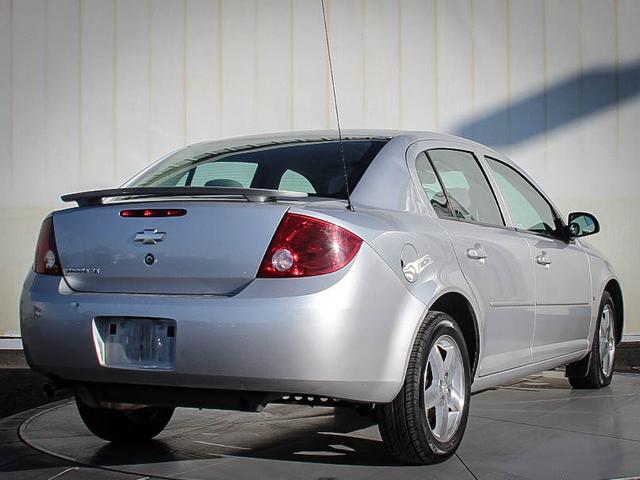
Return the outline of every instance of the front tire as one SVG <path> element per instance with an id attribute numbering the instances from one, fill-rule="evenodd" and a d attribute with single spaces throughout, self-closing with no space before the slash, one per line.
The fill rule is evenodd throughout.
<path id="1" fill-rule="evenodd" d="M 455 453 L 461 443 L 468 417 L 471 379 L 468 354 L 462 333 L 453 318 L 446 313 L 434 311 L 429 313 L 420 328 L 412 349 L 404 384 L 392 403 L 376 405 L 376 412 L 380 433 L 387 448 L 393 456 L 404 463 L 417 464 L 431 464 L 444 461 Z"/>
<path id="2" fill-rule="evenodd" d="M 615 309 L 613 300 L 610 294 L 605 291 L 600 304 L 598 320 L 595 329 L 591 352 L 586 360 L 587 364 L 586 369 L 586 376 L 580 375 L 572 375 L 571 372 L 576 370 L 570 365 L 567 367 L 568 379 L 572 387 L 578 389 L 598 389 L 609 385 L 612 379 L 615 360 L 616 346 L 615 315 Z"/>
<path id="3" fill-rule="evenodd" d="M 174 412 L 174 408 L 150 406 L 127 410 L 118 410 L 100 407 L 90 407 L 76 394 L 76 404 L 81 417 L 84 423 L 93 434 L 105 440 L 116 443 L 135 443 L 149 441 L 163 430 L 169 422 Z"/>

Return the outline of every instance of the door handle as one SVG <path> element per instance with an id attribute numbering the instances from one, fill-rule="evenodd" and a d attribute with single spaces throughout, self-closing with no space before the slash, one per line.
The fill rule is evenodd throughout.
<path id="1" fill-rule="evenodd" d="M 542 252 L 541 254 L 536 257 L 536 262 L 541 265 L 546 266 L 547 266 L 551 265 L 552 261 L 547 255 L 546 252 Z"/>
<path id="2" fill-rule="evenodd" d="M 472 248 L 467 249 L 466 253 L 468 258 L 473 259 L 479 260 L 483 260 L 487 258 L 488 254 L 480 244 L 477 244 Z"/>

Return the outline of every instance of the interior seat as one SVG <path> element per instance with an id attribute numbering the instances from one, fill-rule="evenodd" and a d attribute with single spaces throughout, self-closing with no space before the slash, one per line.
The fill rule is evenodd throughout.
<path id="1" fill-rule="evenodd" d="M 226 179 L 222 178 L 220 179 L 213 179 L 206 182 L 204 186 L 207 187 L 220 187 L 241 188 L 245 188 L 239 181 L 231 179 Z"/>

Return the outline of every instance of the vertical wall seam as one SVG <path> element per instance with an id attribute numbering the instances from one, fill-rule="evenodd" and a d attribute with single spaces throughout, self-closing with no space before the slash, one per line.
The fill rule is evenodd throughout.
<path id="1" fill-rule="evenodd" d="M 188 74 L 187 76 L 189 62 L 188 61 L 189 48 L 188 47 L 188 21 L 189 7 L 188 9 L 189 1 L 187 0 L 183 0 L 183 66 L 183 111 L 183 143 L 185 146 L 188 142 L 189 137 L 188 130 L 189 126 L 188 119 Z"/>
<path id="2" fill-rule="evenodd" d="M 470 76 L 471 112 L 471 118 L 475 120 L 476 114 L 476 44 L 475 5 L 474 0 L 469 0 L 470 26 L 470 42 L 471 46 L 470 71 L 471 69 Z M 475 130 L 473 133 L 475 137 Z"/>
<path id="3" fill-rule="evenodd" d="M 616 132 L 615 153 L 614 157 L 616 164 L 620 164 L 620 102 L 620 60 L 619 37 L 619 0 L 613 0 L 614 16 L 614 49 L 615 81 L 614 85 L 615 113 L 615 128 Z"/>
<path id="4" fill-rule="evenodd" d="M 331 75 L 329 65 L 328 53 L 327 53 L 326 46 L 323 50 L 325 77 L 325 120 L 327 129 L 331 129 L 332 118 L 331 111 L 333 105 L 332 101 L 331 80 Z M 331 38 L 331 16 L 332 4 L 331 0 L 326 0 L 325 4 L 327 21 L 327 27 L 329 38 Z"/>
<path id="5" fill-rule="evenodd" d="M 9 131 L 9 174 L 12 186 L 16 184 L 14 176 L 15 164 L 15 146 L 14 135 L 15 131 L 14 127 L 15 115 L 15 97 L 13 89 L 14 89 L 14 74 L 15 70 L 14 65 L 14 45 L 15 47 L 14 36 L 15 6 L 14 4 L 15 0 L 11 0 L 9 7 L 9 65 L 10 69 L 9 76 L 9 96 L 10 94 Z"/>
<path id="6" fill-rule="evenodd" d="M 78 0 L 78 67 L 77 71 L 78 81 L 78 180 L 79 184 L 78 187 L 83 184 L 84 169 L 83 148 L 83 87 L 82 83 L 83 79 L 82 70 L 82 64 L 83 50 L 82 46 L 83 38 L 83 0 Z"/>
<path id="7" fill-rule="evenodd" d="M 223 136 L 223 130 L 224 114 L 223 109 L 224 87 L 223 83 L 224 77 L 224 68 L 223 27 L 224 0 L 220 0 L 218 6 L 218 100 L 219 104 L 218 113 L 218 128 L 217 135 L 219 138 Z"/>
<path id="8" fill-rule="evenodd" d="M 362 46 L 362 85 L 361 89 L 362 101 L 362 110 L 361 114 L 362 122 L 362 126 L 367 127 L 368 125 L 368 99 L 366 90 L 367 49 L 367 35 L 368 27 L 367 29 L 368 13 L 368 4 L 367 0 L 361 0 L 362 22 L 362 30 L 361 34 Z"/>
<path id="9" fill-rule="evenodd" d="M 549 100 L 548 96 L 549 84 L 549 73 L 548 46 L 547 23 L 547 0 L 543 0 L 542 6 L 543 36 L 543 67 L 544 89 L 544 99 L 543 106 L 544 118 L 543 122 L 544 132 L 544 151 L 543 160 L 544 162 L 543 169 L 545 176 L 548 169 L 548 104 Z"/>
<path id="10" fill-rule="evenodd" d="M 253 34 L 253 50 L 255 54 L 254 64 L 255 74 L 255 80 L 253 83 L 253 87 L 251 121 L 247 122 L 252 130 L 257 130 L 256 118 L 258 118 L 258 114 L 260 111 L 260 104 L 261 98 L 259 86 L 261 79 L 261 71 L 260 67 L 261 53 L 259 47 L 260 24 L 259 19 L 260 11 L 259 0 L 254 0 L 254 11 L 253 26 L 252 30 Z M 261 129 L 262 132 L 262 125 L 260 125 Z"/>
<path id="11" fill-rule="evenodd" d="M 294 34 L 294 23 L 295 7 L 294 0 L 290 0 L 289 3 L 290 8 L 289 31 L 289 59 L 290 75 L 289 82 L 290 80 L 289 91 L 289 121 L 290 129 L 294 131 L 296 122 L 295 115 L 295 57 Z"/>
<path id="12" fill-rule="evenodd" d="M 438 26 L 439 25 L 438 18 L 438 0 L 433 0 L 433 19 L 434 51 L 433 80 L 434 78 L 434 105 L 435 129 L 439 130 L 440 119 L 439 118 L 439 84 L 438 86 L 439 74 L 438 68 L 439 62 L 439 43 L 438 39 L 439 35 Z"/>
<path id="13" fill-rule="evenodd" d="M 152 136 L 151 134 L 154 120 L 153 117 L 153 79 L 152 81 L 153 66 L 153 5 L 151 0 L 147 0 L 148 6 L 148 60 L 147 64 L 148 76 L 148 101 L 149 123 L 147 127 L 147 153 L 148 157 L 147 162 L 148 164 L 152 159 Z"/>
<path id="14" fill-rule="evenodd" d="M 512 5 L 511 0 L 506 0 L 506 19 L 507 51 L 507 120 L 507 136 L 509 144 L 511 145 L 512 137 L 512 106 L 513 102 L 512 81 L 512 28 L 511 24 L 512 12 Z"/>
<path id="15" fill-rule="evenodd" d="M 118 24 L 117 20 L 118 12 L 118 0 L 113 0 L 113 14 L 112 37 L 112 129 L 113 133 L 112 142 L 112 180 L 119 183 L 117 176 L 117 162 L 118 156 L 117 152 L 118 144 L 118 135 L 117 124 L 118 120 L 117 113 L 117 28 Z"/>
<path id="16" fill-rule="evenodd" d="M 403 6 L 403 0 L 399 0 L 397 12 L 398 46 L 397 52 L 398 58 L 397 93 L 398 91 L 398 106 L 397 110 L 398 116 L 398 123 L 400 128 L 404 128 L 404 111 L 403 104 L 404 94 L 403 87 L 404 65 L 402 28 Z"/>
<path id="17" fill-rule="evenodd" d="M 44 93 L 43 110 L 44 126 L 45 132 L 44 136 L 46 140 L 45 155 L 45 174 L 48 179 L 51 172 L 51 165 L 52 161 L 50 153 L 49 120 L 48 122 L 49 104 L 49 43 L 48 39 L 49 35 L 49 4 L 47 0 L 44 0 L 44 16 L 43 20 L 44 32 L 44 38 L 45 44 L 43 48 L 43 67 L 44 71 L 43 80 L 43 95 Z"/>
<path id="18" fill-rule="evenodd" d="M 583 156 L 585 147 L 584 142 L 584 128 L 585 121 L 583 120 L 584 106 L 584 26 L 584 4 L 583 0 L 578 0 L 578 30 L 579 52 L 579 67 L 578 71 L 579 75 L 578 90 L 578 108 L 579 114 L 576 121 L 580 135 L 580 152 Z"/>

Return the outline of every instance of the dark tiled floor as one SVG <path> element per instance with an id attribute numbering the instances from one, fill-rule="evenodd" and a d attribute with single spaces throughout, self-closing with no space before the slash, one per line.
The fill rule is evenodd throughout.
<path id="1" fill-rule="evenodd" d="M 597 391 L 571 391 L 559 371 L 549 373 L 519 385 L 483 393 L 473 397 L 467 432 L 457 456 L 440 465 L 425 467 L 399 465 L 386 455 L 375 426 L 367 419 L 345 410 L 278 405 L 272 405 L 260 413 L 245 413 L 178 409 L 167 429 L 152 443 L 142 447 L 116 447 L 93 437 L 82 424 L 72 403 L 64 401 L 0 421 L 0 477 L 5 478 L 104 478 L 124 479 L 150 477 L 163 478 L 268 479 L 272 478 L 317 479 L 391 479 L 428 478 L 483 479 L 530 478 L 595 479 L 631 477 L 640 473 L 640 376 L 617 374 L 611 387 Z M 30 446 L 20 442 L 17 432 L 19 427 L 21 436 Z"/>
<path id="2" fill-rule="evenodd" d="M 127 480 L 139 479 L 140 476 L 108 471 L 82 466 L 74 462 L 69 462 L 41 452 L 30 447 L 21 441 L 18 435 L 18 429 L 25 420 L 46 410 L 51 406 L 44 406 L 0 420 L 0 479 L 31 480 L 51 480 L 57 478 L 64 480 L 94 479 Z"/>
<path id="3" fill-rule="evenodd" d="M 34 372 L 26 367 L 18 367 L 16 368 L 0 368 L 0 418 L 1 418 L 42 405 L 51 401 L 45 397 L 42 388 L 43 383 L 46 383 L 46 378 Z"/>

